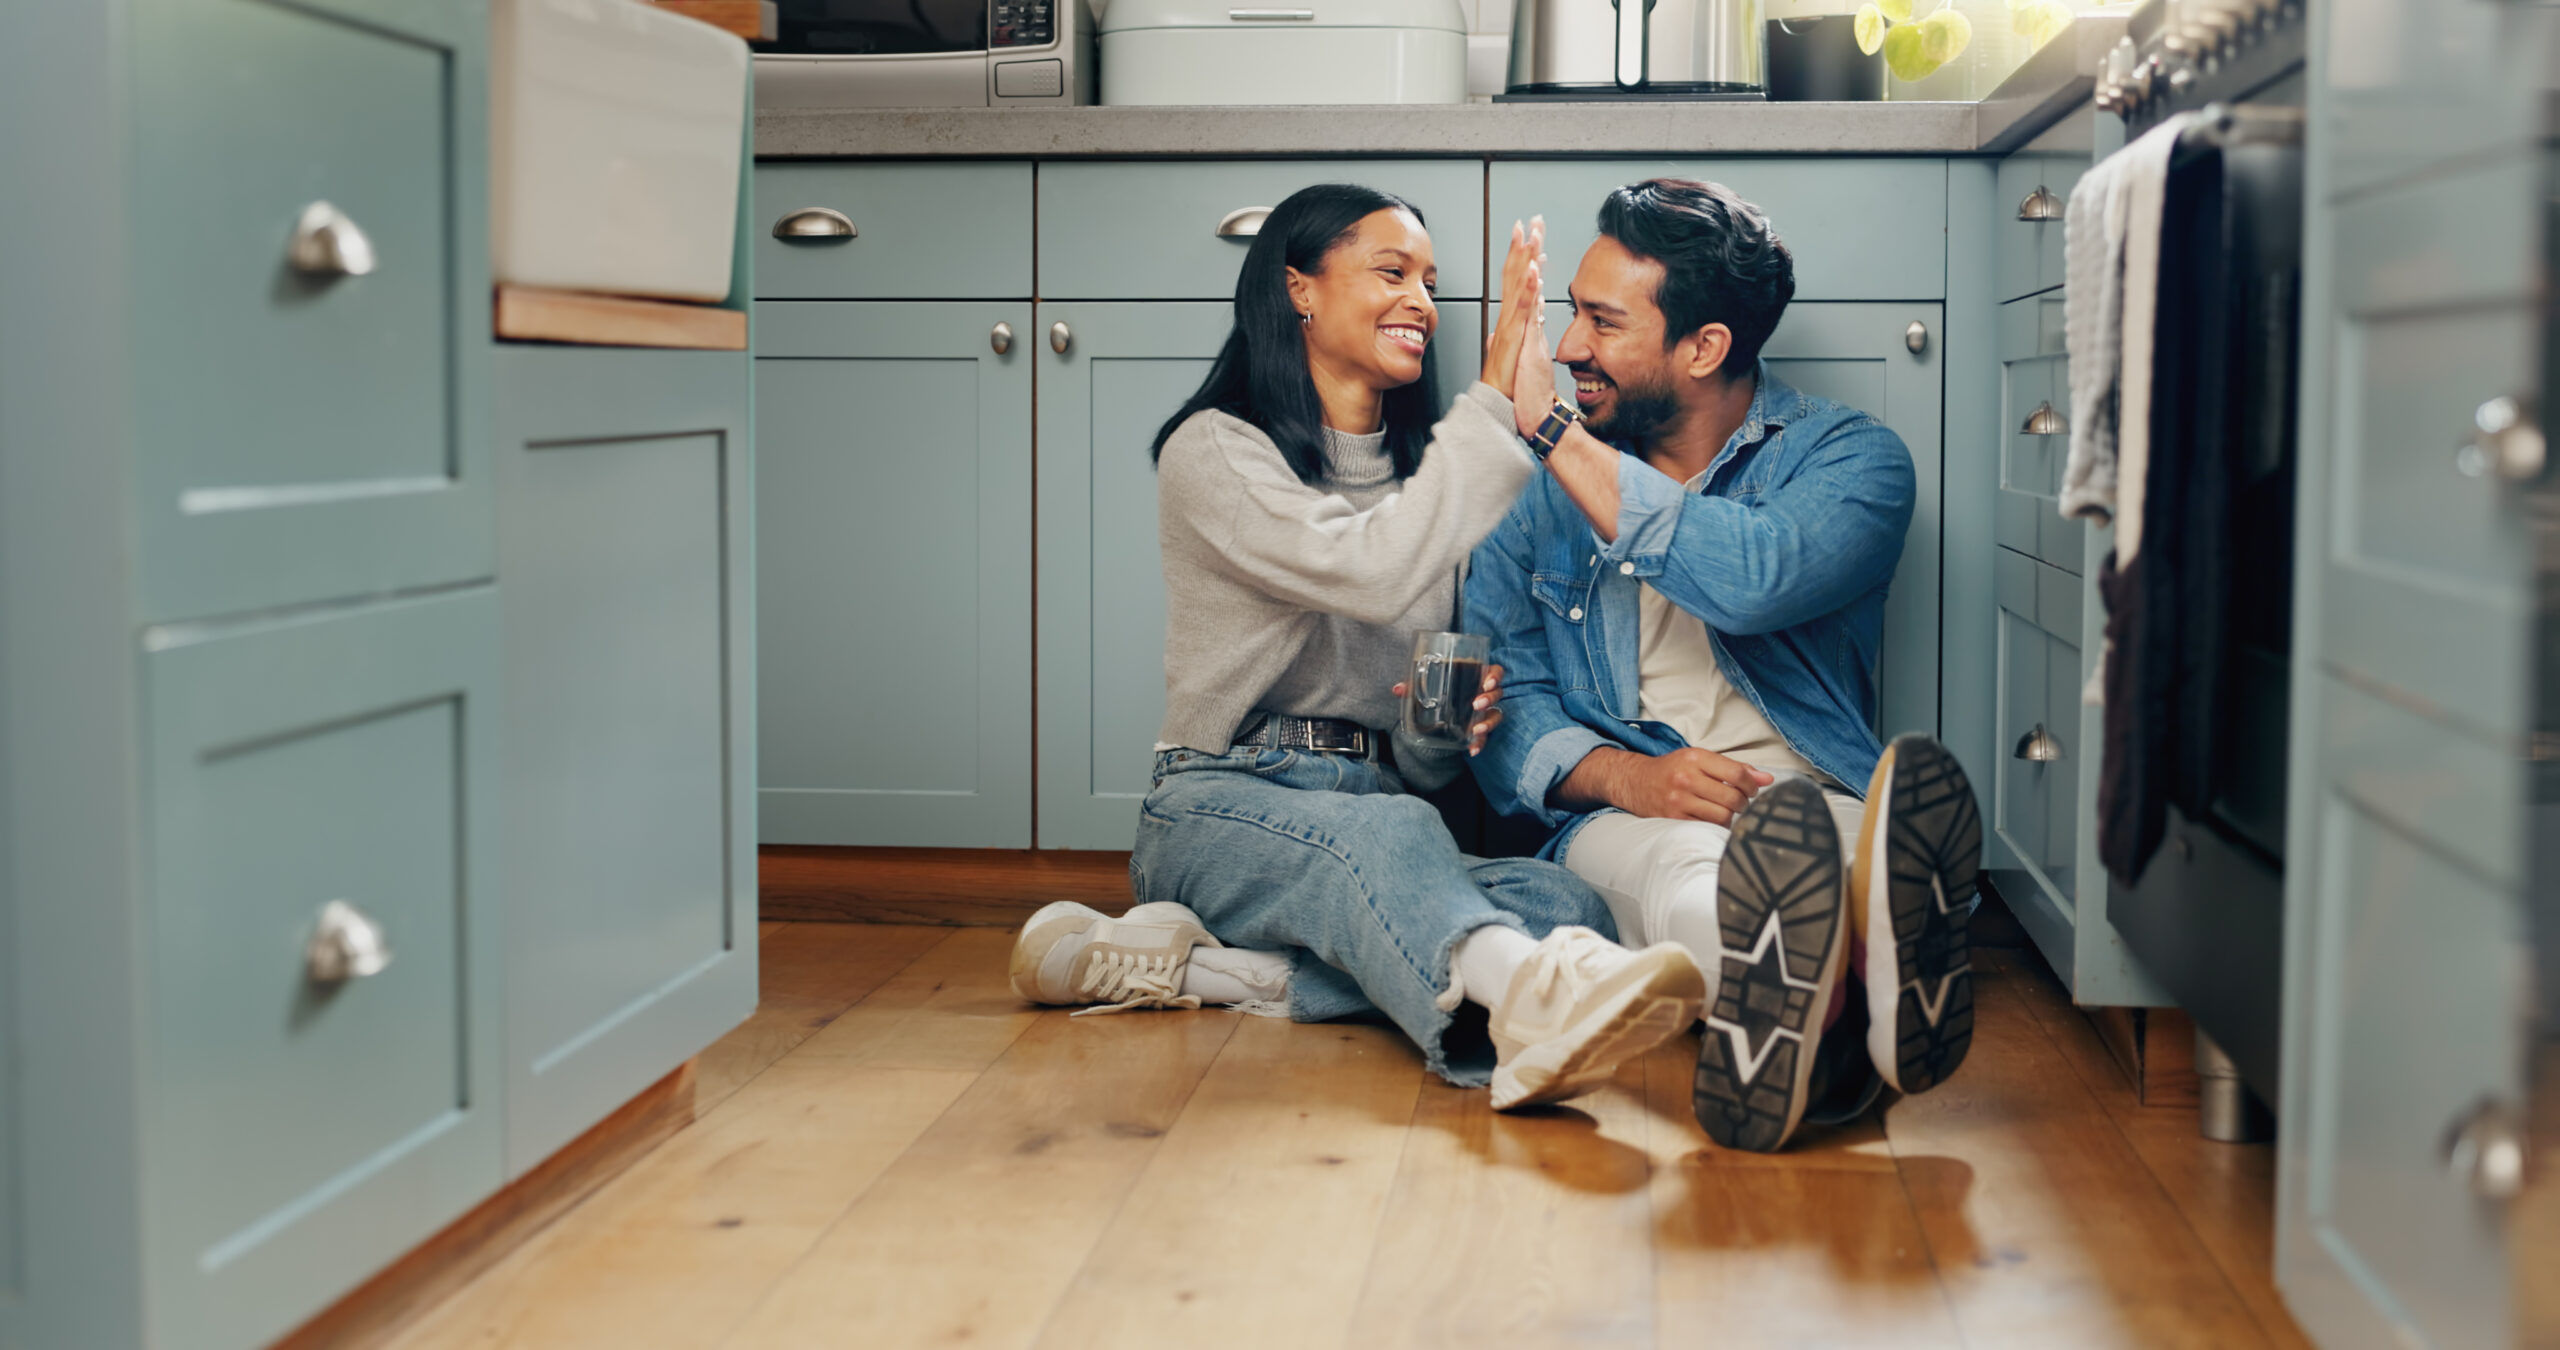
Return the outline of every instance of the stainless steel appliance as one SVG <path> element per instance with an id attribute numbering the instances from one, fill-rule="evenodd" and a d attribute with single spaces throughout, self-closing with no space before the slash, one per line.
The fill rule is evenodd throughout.
<path id="1" fill-rule="evenodd" d="M 1093 22 L 1087 0 L 780 0 L 776 40 L 754 44 L 756 101 L 760 108 L 847 107 L 963 107 L 1091 104 L 1094 94 Z"/>
<path id="2" fill-rule="evenodd" d="M 1762 0 L 1516 0 L 1506 100 L 1760 98 L 1764 92 L 1766 58 Z"/>

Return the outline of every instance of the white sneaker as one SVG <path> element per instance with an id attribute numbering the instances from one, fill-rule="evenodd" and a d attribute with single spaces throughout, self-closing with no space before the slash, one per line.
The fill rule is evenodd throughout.
<path id="1" fill-rule="evenodd" d="M 1078 902 L 1061 901 L 1044 906 L 1027 921 L 1010 958 L 1010 981 L 1015 992 L 1028 1001 L 1051 1005 L 1094 1004 L 1078 1013 L 1107 1013 L 1145 1007 L 1197 1010 L 1202 1001 L 1180 993 L 1193 946 L 1221 946 L 1191 909 L 1174 902 L 1141 904 L 1115 919 Z"/>
<path id="2" fill-rule="evenodd" d="M 1682 1032 L 1697 1018 L 1706 995 L 1705 976 L 1686 949 L 1669 941 L 1633 952 L 1582 926 L 1561 926 L 1539 942 L 1489 1016 L 1489 1030 L 1498 1054 L 1490 1102 L 1497 1111 L 1564 1100 L 1605 1086 L 1621 1063 Z"/>

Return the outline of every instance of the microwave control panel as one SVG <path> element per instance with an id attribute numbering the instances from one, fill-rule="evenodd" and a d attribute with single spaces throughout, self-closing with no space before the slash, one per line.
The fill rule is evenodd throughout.
<path id="1" fill-rule="evenodd" d="M 991 7 L 990 46 L 995 48 L 1046 46 L 1054 40 L 1055 0 L 993 0 Z"/>

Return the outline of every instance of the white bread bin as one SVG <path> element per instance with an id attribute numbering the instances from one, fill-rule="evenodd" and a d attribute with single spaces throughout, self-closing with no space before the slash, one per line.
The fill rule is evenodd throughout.
<path id="1" fill-rule="evenodd" d="M 722 301 L 730 291 L 749 62 L 746 43 L 706 24 L 632 0 L 493 0 L 491 15 L 492 264 L 500 283 L 703 301 Z"/>
<path id="2" fill-rule="evenodd" d="M 1110 0 L 1098 28 L 1101 101 L 1106 104 L 1158 105 L 1420 104 L 1465 101 L 1467 25 L 1459 0 Z"/>

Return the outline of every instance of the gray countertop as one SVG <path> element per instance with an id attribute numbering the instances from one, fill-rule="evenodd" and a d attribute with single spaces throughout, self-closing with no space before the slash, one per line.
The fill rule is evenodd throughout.
<path id="1" fill-rule="evenodd" d="M 1510 104 L 999 109 L 840 109 L 759 111 L 754 150 L 759 158 L 931 157 L 998 158 L 1245 156 L 1568 156 L 1680 154 L 1862 154 L 1963 155 L 2007 152 L 2088 99 L 2099 63 L 2124 28 L 2120 16 L 2088 15 L 2040 51 L 1982 102 Z"/>

